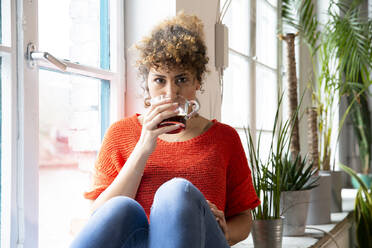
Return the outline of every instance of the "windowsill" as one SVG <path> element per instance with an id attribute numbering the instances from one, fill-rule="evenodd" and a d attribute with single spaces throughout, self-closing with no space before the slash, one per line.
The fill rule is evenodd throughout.
<path id="1" fill-rule="evenodd" d="M 304 236 L 294 237 L 283 237 L 282 247 L 290 248 L 321 247 L 337 247 L 334 242 L 330 236 L 321 231 L 315 230 L 309 228 L 314 228 L 319 229 L 332 234 L 333 237 L 336 241 L 340 247 L 349 247 L 349 243 L 352 238 L 350 235 L 350 230 L 352 226 L 354 218 L 353 217 L 354 202 L 357 190 L 355 189 L 342 189 L 342 204 L 343 212 L 331 214 L 331 223 L 322 225 L 308 225 Z M 233 248 L 254 248 L 251 234 L 247 239 L 231 247 Z"/>

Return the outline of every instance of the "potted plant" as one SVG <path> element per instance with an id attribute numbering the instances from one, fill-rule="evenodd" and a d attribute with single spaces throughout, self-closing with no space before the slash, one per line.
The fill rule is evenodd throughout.
<path id="1" fill-rule="evenodd" d="M 253 241 L 256 248 L 263 247 L 261 248 L 267 247 L 282 248 L 283 223 L 283 219 L 280 215 L 280 175 L 278 174 L 279 170 L 276 170 L 271 156 L 265 161 L 263 161 L 260 155 L 260 149 L 255 149 L 255 143 L 252 138 L 249 128 L 244 130 L 247 136 L 248 150 L 248 155 L 249 163 L 251 166 L 253 184 L 257 195 L 261 201 L 261 204 L 252 211 L 253 216 L 252 233 Z M 257 147 L 260 147 L 261 136 L 261 132 L 258 139 Z M 269 171 L 271 171 L 271 178 L 269 175 Z"/>
<path id="2" fill-rule="evenodd" d="M 255 247 L 281 247 L 283 231 L 283 218 L 280 213 L 280 201 L 282 178 L 281 171 L 277 165 L 280 163 L 285 151 L 288 149 L 288 134 L 290 130 L 290 123 L 288 120 L 283 124 L 279 119 L 280 106 L 282 101 L 283 93 L 279 100 L 274 122 L 272 135 L 268 157 L 262 158 L 260 153 L 261 139 L 261 131 L 257 142 L 257 150 L 255 141 L 253 141 L 250 129 L 244 129 L 246 135 L 248 150 L 248 160 L 251 167 L 253 184 L 257 195 L 261 201 L 260 205 L 252 211 L 253 215 L 252 235 Z"/>
<path id="3" fill-rule="evenodd" d="M 307 159 L 306 157 L 301 160 L 299 153 L 294 161 L 288 152 L 282 158 L 280 163 L 277 164 L 277 169 L 281 170 L 281 199 L 280 204 L 281 214 L 284 218 L 284 223 L 283 230 L 284 236 L 300 236 L 304 234 L 305 230 L 308 209 L 310 197 L 310 190 L 318 186 L 316 183 L 319 178 L 316 174 L 318 170 L 313 168 L 311 164 L 307 164 Z"/>
<path id="4" fill-rule="evenodd" d="M 327 111 L 333 106 L 328 104 L 321 104 L 324 99 L 322 96 L 317 97 L 317 93 L 321 93 L 326 92 L 321 89 L 325 81 L 320 79 L 317 68 L 316 60 L 319 52 L 319 42 L 321 34 L 314 6 L 312 0 L 282 0 L 281 15 L 284 21 L 290 28 L 294 28 L 301 38 L 307 45 L 313 66 L 312 70 L 308 79 L 311 86 L 318 82 L 317 88 L 315 92 L 312 87 L 310 87 L 313 97 L 313 102 L 314 106 L 309 108 L 309 117 L 310 121 L 309 126 L 309 159 L 313 166 L 318 169 L 320 177 L 319 180 L 319 187 L 314 188 L 311 193 L 307 222 L 309 224 L 321 224 L 330 222 L 331 198 L 332 198 L 331 189 L 331 177 L 329 173 L 324 173 L 322 170 L 330 171 L 329 164 L 331 142 L 330 142 L 332 126 L 330 122 L 329 114 L 333 114 L 335 111 Z M 330 91 L 330 87 L 326 87 Z M 330 100 L 335 99 L 331 97 Z"/>
<path id="5" fill-rule="evenodd" d="M 357 247 L 361 248 L 368 247 L 372 247 L 372 186 L 368 189 L 367 185 L 363 181 L 357 174 L 355 171 L 348 167 L 343 165 L 340 165 L 342 169 L 346 172 L 360 184 L 360 188 L 358 190 L 355 201 L 354 215 L 356 226 L 356 231 Z"/>
<path id="6" fill-rule="evenodd" d="M 356 136 L 363 139 L 359 144 L 359 148 L 365 152 L 361 152 L 364 168 L 369 167 L 370 159 L 371 146 L 371 132 L 368 111 L 359 110 L 354 111 L 350 109 L 361 106 L 361 95 L 371 83 L 368 75 L 372 63 L 371 32 L 372 28 L 371 21 L 361 18 L 358 8 L 361 1 L 355 1 L 347 5 L 342 1 L 338 3 L 331 1 L 327 12 L 329 19 L 325 24 L 321 24 L 316 17 L 315 8 L 311 0 L 283 0 L 282 15 L 284 21 L 299 32 L 300 36 L 307 45 L 313 66 L 309 80 L 312 89 L 313 107 L 309 112 L 316 113 L 315 117 L 317 124 L 316 128 L 312 128 L 311 139 L 319 138 L 319 142 L 311 141 L 310 148 L 318 150 L 309 151 L 311 158 L 321 171 L 334 171 L 335 162 L 331 170 L 332 157 L 338 140 L 332 141 L 332 133 L 335 127 L 334 123 L 340 100 L 342 95 L 348 95 L 349 101 L 349 107 L 342 117 L 336 131 L 338 137 L 348 112 L 356 113 L 355 121 L 355 130 L 359 131 Z M 334 210 L 341 211 L 341 196 L 340 189 L 333 188 L 332 193 Z M 332 186 L 342 185 L 333 179 L 338 177 L 340 183 L 342 179 L 340 173 L 332 173 Z M 313 144 L 318 143 L 318 148 Z"/>
<path id="7" fill-rule="evenodd" d="M 321 36 L 321 48 L 318 52 L 318 57 L 321 62 L 322 68 L 319 74 L 318 84 L 323 87 L 317 87 L 322 91 L 317 93 L 320 104 L 321 102 L 322 93 L 327 92 L 327 96 L 322 98 L 328 100 L 331 106 L 337 98 L 335 106 L 338 106 L 342 95 L 346 97 L 348 107 L 341 119 L 337 133 L 339 135 L 345 119 L 349 115 L 351 118 L 355 135 L 357 138 L 360 156 L 359 156 L 362 166 L 362 176 L 368 181 L 372 181 L 372 176 L 369 171 L 371 160 L 371 142 L 372 138 L 370 116 L 370 112 L 368 108 L 368 86 L 372 84 L 369 74 L 372 63 L 372 43 L 370 42 L 372 35 L 372 21 L 363 18 L 359 9 L 361 1 L 353 1 L 348 4 L 343 1 L 336 3 L 332 2 L 327 12 L 330 18 L 324 26 L 324 31 Z M 330 155 L 324 163 L 329 166 Z M 335 97 L 335 91 L 339 93 L 339 97 Z M 335 118 L 330 113 L 329 120 Z M 341 199 L 339 194 L 338 201 L 341 206 Z M 324 135 L 326 141 L 328 136 Z M 332 185 L 336 184 L 332 180 Z M 325 122 L 319 121 L 320 124 Z"/>
<path id="8" fill-rule="evenodd" d="M 312 163 L 308 164 L 306 155 L 302 160 L 299 151 L 294 153 L 292 139 L 297 137 L 296 132 L 298 127 L 296 123 L 298 112 L 303 99 L 303 94 L 299 105 L 292 112 L 289 119 L 284 124 L 282 129 L 279 121 L 279 144 L 282 149 L 278 150 L 276 153 L 272 153 L 273 161 L 275 161 L 275 168 L 279 171 L 275 173 L 269 172 L 269 176 L 272 182 L 274 182 L 277 175 L 281 175 L 280 182 L 281 199 L 280 200 L 280 215 L 284 217 L 283 222 L 283 236 L 298 236 L 304 234 L 310 197 L 310 190 L 318 186 L 317 182 L 319 178 L 317 175 L 318 169 L 313 167 Z"/>

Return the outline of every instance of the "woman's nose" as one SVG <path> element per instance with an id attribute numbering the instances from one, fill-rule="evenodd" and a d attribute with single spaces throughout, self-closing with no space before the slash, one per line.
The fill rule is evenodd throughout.
<path id="1" fill-rule="evenodd" d="M 168 96 L 172 99 L 173 99 L 178 95 L 179 91 L 179 86 L 176 84 L 172 82 L 169 82 L 165 90 L 166 91 L 166 95 Z"/>

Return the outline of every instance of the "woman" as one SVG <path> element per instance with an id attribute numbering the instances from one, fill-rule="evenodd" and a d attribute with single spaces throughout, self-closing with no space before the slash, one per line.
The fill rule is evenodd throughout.
<path id="1" fill-rule="evenodd" d="M 250 172 L 242 145 L 237 132 L 232 128 L 215 120 L 211 121 L 197 114 L 188 119 L 184 130 L 175 134 L 169 134 L 180 128 L 179 124 L 162 127 L 158 127 L 162 121 L 178 114 L 178 104 L 173 100 L 180 96 L 188 100 L 195 100 L 197 91 L 201 89 L 202 81 L 208 61 L 203 34 L 203 23 L 195 16 L 191 16 L 180 13 L 175 17 L 160 24 L 154 29 L 149 37 L 144 38 L 137 47 L 140 53 L 138 64 L 139 72 L 143 77 L 145 92 L 149 95 L 145 100 L 148 110 L 145 114 L 132 116 L 114 123 L 107 131 L 95 165 L 94 186 L 90 191 L 85 193 L 86 198 L 94 200 L 93 207 L 94 214 L 70 247 L 148 247 L 152 248 L 209 247 L 213 248 L 228 247 L 246 238 L 250 232 L 251 222 L 251 210 L 260 203 L 254 191 Z M 158 102 L 152 101 L 160 96 L 167 96 Z"/>

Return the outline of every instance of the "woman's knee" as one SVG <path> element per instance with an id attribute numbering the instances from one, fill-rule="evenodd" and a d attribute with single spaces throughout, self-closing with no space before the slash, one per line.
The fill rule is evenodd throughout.
<path id="1" fill-rule="evenodd" d="M 89 221 L 81 231 L 77 237 L 72 243 L 71 247 L 123 247 L 123 244 L 139 236 L 146 237 L 148 229 L 148 224 L 147 217 L 142 207 L 134 200 L 128 197 L 120 196 L 111 199 L 104 203 L 93 215 Z"/>
<path id="2" fill-rule="evenodd" d="M 104 215 L 108 218 L 112 219 L 113 221 L 120 222 L 124 220 L 130 221 L 130 219 L 135 219 L 133 220 L 139 221 L 143 220 L 144 224 L 146 224 L 147 218 L 145 213 L 141 205 L 133 199 L 125 196 L 118 196 L 110 199 L 100 208 L 93 215 Z"/>
<path id="3" fill-rule="evenodd" d="M 189 203 L 194 202 L 198 204 L 204 197 L 200 191 L 189 181 L 183 178 L 173 178 L 160 186 L 155 194 L 154 201 L 153 205 L 159 205 L 160 204 L 185 206 L 185 203 Z"/>

